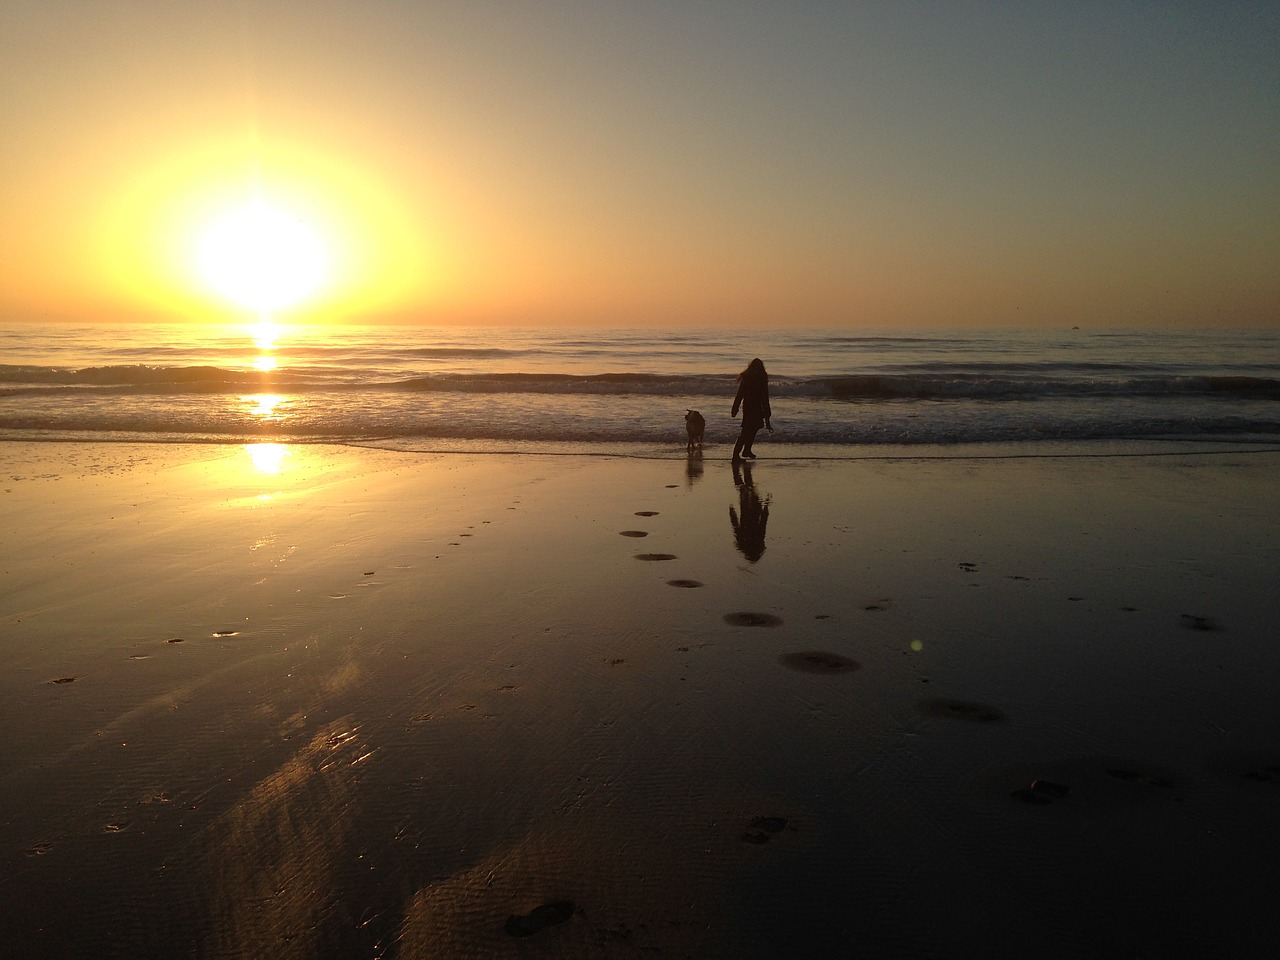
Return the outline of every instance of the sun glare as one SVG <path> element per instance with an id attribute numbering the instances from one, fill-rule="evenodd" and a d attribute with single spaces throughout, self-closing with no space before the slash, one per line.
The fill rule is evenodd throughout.
<path id="1" fill-rule="evenodd" d="M 196 266 L 202 281 L 216 293 L 239 306 L 267 315 L 273 311 L 296 305 L 313 297 L 325 286 L 331 266 L 330 252 L 317 229 L 290 211 L 261 199 L 256 199 L 219 215 L 201 231 L 196 244 Z"/>
<path id="2" fill-rule="evenodd" d="M 280 473 L 285 460 L 289 454 L 289 448 L 285 445 L 267 442 L 247 444 L 245 448 L 254 467 L 260 473 L 271 475 L 276 475 Z"/>

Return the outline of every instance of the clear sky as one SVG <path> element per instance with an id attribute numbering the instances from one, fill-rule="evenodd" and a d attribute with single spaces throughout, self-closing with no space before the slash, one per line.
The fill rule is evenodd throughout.
<path id="1" fill-rule="evenodd" d="M 254 303 L 300 319 L 625 325 L 990 326 L 1272 326 L 1280 323 L 1280 3 L 1099 0 L 1095 2 L 805 2 L 801 0 L 608 0 L 497 2 L 482 0 L 1 0 L 0 10 L 0 320 L 216 318 Z M 290 235 L 231 215 L 262 203 L 301 231 Z M 269 276 L 248 290 L 246 260 L 269 263 Z M 320 250 L 299 266 L 271 258 L 311 246 Z"/>

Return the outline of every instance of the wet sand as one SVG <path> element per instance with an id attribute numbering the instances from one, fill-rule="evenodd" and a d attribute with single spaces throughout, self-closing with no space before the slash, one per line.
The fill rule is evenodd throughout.
<path id="1" fill-rule="evenodd" d="M 278 450 L 114 444 L 7 444 L 0 491 L 5 546 L 0 585 L 0 923 L 9 957 L 651 957 L 1262 956 L 1277 942 L 1269 877 L 1280 855 L 1280 647 L 1275 642 L 1280 454 L 1271 452 L 1052 458 L 759 461 L 735 474 L 726 460 L 405 454 L 319 445 Z"/>

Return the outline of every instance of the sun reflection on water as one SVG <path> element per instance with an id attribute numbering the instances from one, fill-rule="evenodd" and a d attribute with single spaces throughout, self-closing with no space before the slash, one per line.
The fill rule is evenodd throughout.
<path id="1" fill-rule="evenodd" d="M 250 332 L 258 349 L 264 352 L 269 352 L 274 346 L 281 333 L 280 327 L 270 319 L 265 317 L 250 327 Z"/>
<path id="2" fill-rule="evenodd" d="M 285 401 L 285 397 L 278 394 L 270 393 L 245 396 L 240 399 L 245 402 L 252 405 L 248 412 L 253 417 L 264 420 L 277 420 L 282 418 L 282 414 L 277 412 L 276 408 Z"/>
<path id="3" fill-rule="evenodd" d="M 248 331 L 254 345 L 258 351 L 258 355 L 253 359 L 253 367 L 260 372 L 270 372 L 276 370 L 278 366 L 278 361 L 273 352 L 283 332 L 281 327 L 270 319 L 269 315 L 263 315 L 258 322 L 249 326 Z"/>

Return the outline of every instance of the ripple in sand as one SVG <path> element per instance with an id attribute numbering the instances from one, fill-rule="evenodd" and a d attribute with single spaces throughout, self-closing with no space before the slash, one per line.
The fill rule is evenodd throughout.
<path id="1" fill-rule="evenodd" d="M 533 935 L 550 926 L 558 925 L 570 919 L 575 911 L 575 904 L 570 900 L 556 900 L 538 906 L 527 914 L 509 916 L 504 926 L 505 931 L 512 937 L 523 937 Z"/>
<path id="2" fill-rule="evenodd" d="M 723 619 L 726 623 L 736 626 L 761 627 L 777 627 L 783 623 L 782 619 L 772 614 L 756 612 L 737 612 L 724 615 Z"/>
<path id="3" fill-rule="evenodd" d="M 1066 798 L 1071 790 L 1068 785 L 1041 779 L 1037 779 L 1032 781 L 1029 787 L 1017 789 L 1011 792 L 1011 796 L 1031 805 L 1047 805 Z"/>
<path id="4" fill-rule="evenodd" d="M 633 515 L 641 517 L 650 517 L 659 515 L 659 511 L 638 511 Z"/>
<path id="5" fill-rule="evenodd" d="M 985 723 L 1001 723 L 1007 721 L 1007 716 L 997 708 L 983 703 L 942 698 L 930 698 L 920 702 L 920 708 L 929 716 L 946 717 Z"/>
<path id="6" fill-rule="evenodd" d="M 676 555 L 665 553 L 645 553 L 635 555 L 635 559 L 646 561 L 667 561 L 677 559 Z"/>
<path id="7" fill-rule="evenodd" d="M 1280 786 L 1280 754 L 1232 754 L 1222 755 L 1211 758 L 1207 765 L 1209 770 L 1219 776 L 1231 780 L 1244 780 L 1253 783 Z"/>
<path id="8" fill-rule="evenodd" d="M 680 588 L 698 588 L 704 586 L 702 582 L 690 579 L 675 579 L 667 581 L 667 585 Z"/>
<path id="9" fill-rule="evenodd" d="M 835 653 L 824 651 L 803 651 L 781 655 L 778 662 L 787 668 L 801 672 L 819 674 L 840 674 L 854 672 L 862 667 L 859 662 Z"/>
<path id="10" fill-rule="evenodd" d="M 1150 786 L 1164 788 L 1169 788 L 1173 786 L 1173 781 L 1167 778 L 1122 767 L 1108 767 L 1105 772 L 1108 776 L 1121 781 L 1138 785 Z"/>
<path id="11" fill-rule="evenodd" d="M 624 530 L 619 533 L 623 536 L 637 538 L 647 537 L 648 535 L 647 531 L 634 530 Z"/>
<path id="12" fill-rule="evenodd" d="M 1180 800 L 1179 782 L 1177 772 L 1118 757 L 1075 757 L 1021 764 L 995 769 L 982 778 L 1003 794 L 1028 806 L 1059 808 L 1089 815 L 1111 811 L 1141 808 Z"/>

